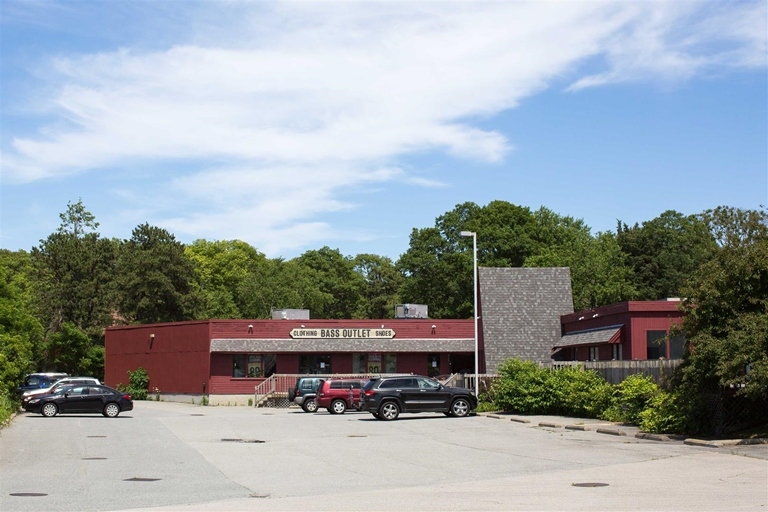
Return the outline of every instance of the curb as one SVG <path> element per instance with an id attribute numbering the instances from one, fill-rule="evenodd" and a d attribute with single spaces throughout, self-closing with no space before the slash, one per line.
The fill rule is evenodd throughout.
<path id="1" fill-rule="evenodd" d="M 620 436 L 626 436 L 626 432 L 622 430 L 618 429 L 599 428 L 595 431 L 599 433 L 606 434 Z"/>
<path id="2" fill-rule="evenodd" d="M 563 428 L 563 426 L 564 425 L 555 423 L 547 422 L 540 422 L 537 426 L 544 427 L 559 428 Z"/>
<path id="3" fill-rule="evenodd" d="M 684 440 L 684 444 L 694 446 L 716 448 L 746 445 L 768 444 L 768 439 L 764 438 L 750 439 L 716 440 L 705 440 L 690 438 Z"/>
<path id="4" fill-rule="evenodd" d="M 586 431 L 590 431 L 591 427 L 588 425 L 581 425 L 575 424 L 573 425 L 565 425 L 565 429 L 575 430 Z"/>
<path id="5" fill-rule="evenodd" d="M 528 419 L 516 417 L 510 417 L 510 421 L 521 423 L 530 423 L 532 422 Z"/>

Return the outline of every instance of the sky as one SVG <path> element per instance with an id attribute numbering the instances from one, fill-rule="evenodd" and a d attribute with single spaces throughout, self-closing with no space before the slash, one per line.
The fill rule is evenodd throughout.
<path id="1" fill-rule="evenodd" d="M 326 245 L 348 256 L 367 252 L 396 259 L 408 249 L 411 230 L 434 226 L 437 217 L 466 201 L 483 206 L 496 199 L 583 219 L 595 233 L 650 220 L 670 209 L 692 215 L 721 205 L 753 209 L 768 204 L 768 3 L 761 1 L 652 1 L 338 2 L 1 0 L 0 15 L 0 248 L 29 250 L 57 229 L 68 203 L 80 201 L 95 216 L 102 236 L 129 239 L 134 228 L 144 223 L 165 228 L 181 242 L 243 239 L 271 258 L 291 258 Z"/>

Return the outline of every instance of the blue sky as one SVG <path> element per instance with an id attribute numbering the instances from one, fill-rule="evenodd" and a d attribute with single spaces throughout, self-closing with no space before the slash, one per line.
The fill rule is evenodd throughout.
<path id="1" fill-rule="evenodd" d="M 721 205 L 753 209 L 768 203 L 768 94 L 765 2 L 364 2 L 168 2 L 3 0 L 0 4 L 1 82 L 1 248 L 29 250 L 56 229 L 67 203 L 81 199 L 107 237 L 130 238 L 132 229 L 145 222 L 170 230 L 180 241 L 243 239 L 270 257 L 291 258 L 326 245 L 349 255 L 372 253 L 397 258 L 407 250 L 411 229 L 433 226 L 435 218 L 466 200 L 482 205 L 496 199 L 584 219 L 594 232 L 615 230 L 617 219 L 632 224 L 649 220 L 670 209 L 691 215 Z"/>

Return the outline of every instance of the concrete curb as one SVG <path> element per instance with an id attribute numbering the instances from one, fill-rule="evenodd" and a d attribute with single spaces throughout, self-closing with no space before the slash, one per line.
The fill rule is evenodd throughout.
<path id="1" fill-rule="evenodd" d="M 524 423 L 527 424 L 532 422 L 528 419 L 516 417 L 510 417 L 510 421 L 521 423 Z"/>
<path id="2" fill-rule="evenodd" d="M 576 430 L 584 431 L 588 431 L 592 430 L 590 426 L 588 425 L 565 425 L 565 429 Z"/>
<path id="3" fill-rule="evenodd" d="M 618 429 L 599 428 L 595 431 L 599 433 L 606 434 L 620 436 L 626 436 L 626 432 L 622 430 Z"/>
<path id="4" fill-rule="evenodd" d="M 544 427 L 559 428 L 563 428 L 563 426 L 564 425 L 555 423 L 549 422 L 540 422 L 537 426 Z"/>
<path id="5" fill-rule="evenodd" d="M 768 444 L 768 439 L 763 438 L 753 439 L 743 439 L 721 440 L 705 440 L 690 438 L 684 440 L 684 444 L 694 446 L 708 447 L 715 448 L 727 447 L 745 445 Z"/>

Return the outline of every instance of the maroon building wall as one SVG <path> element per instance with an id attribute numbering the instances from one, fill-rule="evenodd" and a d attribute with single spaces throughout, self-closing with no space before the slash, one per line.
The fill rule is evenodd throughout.
<path id="1" fill-rule="evenodd" d="M 654 330 L 669 331 L 671 326 L 680 324 L 683 315 L 678 309 L 679 301 L 629 301 L 598 308 L 587 311 L 583 311 L 561 316 L 561 325 L 564 334 L 617 325 L 623 325 L 621 338 L 622 350 L 622 359 L 647 360 L 647 331 Z M 598 351 L 600 360 L 612 360 L 612 344 L 599 345 Z M 589 346 L 584 346 L 576 347 L 577 360 L 585 361 L 589 359 Z M 665 357 L 669 357 L 669 344 L 667 344 L 667 353 Z"/>
<path id="2" fill-rule="evenodd" d="M 163 393 L 203 393 L 203 383 L 208 384 L 210 353 L 209 323 L 205 321 L 145 325 L 107 328 L 105 336 L 105 383 L 113 387 L 119 384 L 128 385 L 128 370 L 134 371 L 139 367 L 143 367 L 148 373 L 150 380 L 150 389 L 157 388 Z"/>

